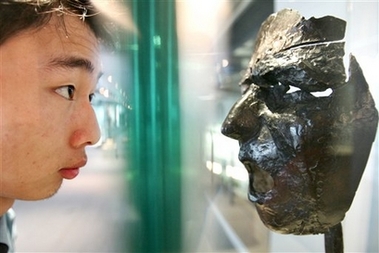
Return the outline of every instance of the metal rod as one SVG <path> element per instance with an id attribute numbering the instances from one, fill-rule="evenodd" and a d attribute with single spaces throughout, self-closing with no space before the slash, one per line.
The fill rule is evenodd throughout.
<path id="1" fill-rule="evenodd" d="M 341 223 L 339 223 L 333 227 L 330 228 L 329 231 L 324 234 L 325 244 L 325 253 L 343 253 L 344 251 L 343 240 L 343 236 L 342 227 Z"/>

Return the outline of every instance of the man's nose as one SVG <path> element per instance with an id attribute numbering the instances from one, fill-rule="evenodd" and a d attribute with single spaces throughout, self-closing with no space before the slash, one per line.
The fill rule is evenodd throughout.
<path id="1" fill-rule="evenodd" d="M 259 101 L 252 101 L 249 96 L 245 96 L 238 100 L 231 109 L 229 113 L 223 123 L 221 129 L 222 134 L 228 137 L 241 141 L 246 141 L 258 135 L 261 129 L 262 123 L 259 117 Z"/>
<path id="2" fill-rule="evenodd" d="M 71 136 L 70 141 L 70 145 L 75 148 L 79 148 L 95 144 L 99 141 L 100 137 L 100 130 L 96 116 L 94 111 L 92 105 L 88 103 L 82 106 L 76 118 L 77 122 L 75 124 L 75 129 Z"/>

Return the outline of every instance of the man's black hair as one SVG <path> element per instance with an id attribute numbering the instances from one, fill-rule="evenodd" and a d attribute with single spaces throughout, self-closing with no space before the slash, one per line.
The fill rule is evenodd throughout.
<path id="1" fill-rule="evenodd" d="M 72 16 L 76 16 L 89 26 L 99 40 L 101 42 L 106 45 L 113 45 L 109 29 L 109 24 L 111 23 L 106 21 L 104 16 L 95 7 L 91 0 L 0 0 L 0 45 L 2 45 L 5 41 L 14 36 L 22 31 L 30 29 L 37 29 L 47 24 L 54 14 L 63 17 L 66 15 Z"/>

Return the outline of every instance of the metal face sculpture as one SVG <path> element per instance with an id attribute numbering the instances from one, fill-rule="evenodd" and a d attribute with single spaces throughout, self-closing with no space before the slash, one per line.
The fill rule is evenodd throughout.
<path id="1" fill-rule="evenodd" d="M 268 17 L 261 27 L 247 72 L 240 85 L 243 90 L 243 94 L 230 111 L 222 126 L 222 134 L 240 141 L 239 159 L 245 166 L 249 174 L 250 184 L 248 198 L 255 203 L 261 219 L 267 227 L 277 232 L 287 234 L 309 234 L 326 233 L 340 224 L 351 205 L 365 167 L 376 132 L 378 121 L 378 113 L 361 69 L 355 58 L 350 55 L 349 77 L 347 81 L 343 64 L 344 44 L 345 21 L 329 16 L 318 19 L 312 18 L 307 20 L 294 10 L 286 9 Z M 324 96 L 316 96 L 315 92 L 330 90 L 331 94 Z"/>

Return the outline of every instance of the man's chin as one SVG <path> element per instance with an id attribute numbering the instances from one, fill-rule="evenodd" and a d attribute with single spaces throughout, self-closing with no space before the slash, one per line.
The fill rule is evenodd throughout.
<path id="1" fill-rule="evenodd" d="M 41 200 L 48 199 L 54 196 L 59 190 L 62 184 L 62 182 L 58 184 L 44 189 L 39 188 L 38 191 L 29 192 L 23 196 L 21 196 L 18 198 L 16 199 L 27 201 L 36 201 Z"/>

